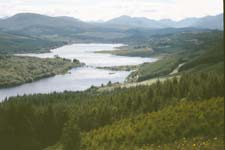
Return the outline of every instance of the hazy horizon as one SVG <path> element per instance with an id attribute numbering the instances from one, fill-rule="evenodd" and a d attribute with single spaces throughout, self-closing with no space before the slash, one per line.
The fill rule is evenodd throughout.
<path id="1" fill-rule="evenodd" d="M 196 1 L 192 0 L 138 0 L 116 0 L 112 1 L 94 0 L 44 0 L 34 1 L 36 0 L 1 0 L 0 7 L 1 11 L 0 18 L 9 17 L 19 13 L 34 13 L 51 16 L 67 16 L 76 18 L 85 21 L 96 21 L 100 20 L 105 21 L 124 15 L 135 17 L 145 17 L 151 19 L 157 20 L 164 19 L 171 19 L 177 21 L 187 18 L 194 17 L 214 16 L 223 13 L 223 1 L 219 0 L 200 0 Z"/>
<path id="2" fill-rule="evenodd" d="M 62 16 L 61 15 L 57 16 L 53 16 L 46 14 L 37 13 L 29 12 L 21 12 L 21 13 L 17 13 L 10 16 L 8 16 L 0 17 L 2 19 L 7 19 L 5 18 L 13 17 L 15 15 L 20 14 L 24 14 L 22 13 L 26 14 L 26 13 L 29 14 L 36 14 L 52 17 L 71 17 L 75 19 L 78 19 L 85 22 L 106 22 L 112 19 L 113 19 L 124 16 L 132 17 L 133 18 L 140 17 L 140 18 L 144 16 L 137 16 L 133 17 L 128 15 L 122 15 L 118 16 L 105 20 L 100 20 L 102 19 L 96 20 L 83 20 L 79 18 L 72 16 L 64 16 L 66 15 Z M 194 18 L 201 18 L 201 17 L 197 17 L 193 16 L 192 17 L 188 17 L 177 20 L 176 20 L 170 18 L 166 18 L 156 19 L 144 17 L 145 18 L 149 19 L 156 20 L 156 21 L 169 19 L 173 21 L 181 21 L 185 19 Z M 221 13 L 213 15 L 209 15 L 203 16 L 202 17 L 213 16 L 215 16 L 223 14 L 223 12 L 221 12 Z"/>

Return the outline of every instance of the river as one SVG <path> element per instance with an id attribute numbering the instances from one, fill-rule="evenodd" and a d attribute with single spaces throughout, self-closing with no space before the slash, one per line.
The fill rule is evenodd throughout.
<path id="1" fill-rule="evenodd" d="M 117 47 L 122 46 L 122 44 L 73 44 L 64 46 L 54 49 L 50 53 L 34 54 L 24 54 L 21 56 L 27 56 L 43 58 L 51 58 L 57 55 L 57 56 L 69 59 L 77 59 L 81 62 L 85 63 L 87 66 L 72 69 L 68 71 L 68 73 L 62 75 L 58 75 L 38 80 L 31 83 L 27 83 L 19 86 L 8 88 L 0 89 L 0 101 L 8 97 L 27 94 L 48 93 L 54 92 L 73 91 L 80 91 L 85 90 L 89 88 L 93 85 L 94 86 L 99 86 L 102 84 L 107 84 L 110 80 L 112 83 L 117 82 L 123 82 L 130 73 L 129 71 L 114 71 L 103 69 L 98 69 L 95 67 L 108 67 L 113 66 L 132 65 L 136 65 L 141 64 L 145 62 L 153 62 L 158 59 L 152 58 L 135 57 L 119 56 L 108 54 L 94 53 L 95 51 L 110 50 L 117 50 Z"/>

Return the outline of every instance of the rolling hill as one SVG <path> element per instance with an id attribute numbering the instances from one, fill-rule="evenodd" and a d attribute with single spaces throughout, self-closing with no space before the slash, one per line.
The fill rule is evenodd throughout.
<path id="1" fill-rule="evenodd" d="M 65 42 L 59 41 L 53 41 L 45 39 L 36 38 L 24 35 L 18 34 L 14 34 L 0 30 L 0 54 L 4 54 L 21 53 L 34 52 L 34 53 L 47 51 L 49 49 L 53 48 L 66 44 Z"/>
<path id="2" fill-rule="evenodd" d="M 77 19 L 70 17 L 52 17 L 38 14 L 30 13 L 20 13 L 8 18 L 1 20 L 0 24 L 0 28 L 8 30 L 21 30 L 26 28 L 35 27 L 44 27 L 63 28 L 88 28 L 91 26 L 87 23 L 85 23 Z"/>

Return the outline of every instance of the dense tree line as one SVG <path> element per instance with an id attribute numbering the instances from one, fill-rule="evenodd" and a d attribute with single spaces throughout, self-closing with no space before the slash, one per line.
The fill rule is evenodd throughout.
<path id="1" fill-rule="evenodd" d="M 44 110 L 35 110 L 33 106 L 26 104 L 12 103 L 0 109 L 1 114 L 0 121 L 0 132 L 1 148 L 4 149 L 14 150 L 16 149 L 21 150 L 30 149 L 37 150 L 42 149 L 47 146 L 55 144 L 60 138 L 63 127 L 68 118 L 67 114 L 59 111 L 55 112 L 53 110 L 50 106 Z"/>
<path id="2" fill-rule="evenodd" d="M 72 143 L 68 137 L 72 136 L 70 132 L 72 132 L 76 135 L 73 139 L 80 140 L 80 136 L 83 137 L 79 132 L 84 133 L 112 124 L 117 121 L 132 117 L 138 116 L 160 111 L 169 107 L 175 106 L 182 101 L 189 102 L 193 101 L 200 102 L 215 97 L 224 97 L 224 79 L 223 75 L 207 74 L 197 74 L 195 75 L 185 75 L 180 78 L 176 78 L 162 82 L 157 82 L 150 86 L 143 86 L 131 88 L 117 89 L 112 92 L 98 92 L 89 90 L 84 92 L 66 92 L 62 94 L 39 94 L 31 96 L 22 96 L 14 98 L 10 98 L 2 103 L 0 104 L 0 146 L 6 150 L 24 150 L 29 149 L 38 150 L 55 144 L 58 142 L 65 144 L 65 149 L 68 149 Z M 198 127 L 197 121 L 193 124 Z M 199 130 L 204 130 L 200 127 L 199 125 Z M 137 121 L 132 122 L 137 124 Z M 75 146 L 80 144 L 78 142 Z"/>

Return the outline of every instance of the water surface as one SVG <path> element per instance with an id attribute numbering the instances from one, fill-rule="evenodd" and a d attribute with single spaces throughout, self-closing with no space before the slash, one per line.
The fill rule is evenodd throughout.
<path id="1" fill-rule="evenodd" d="M 117 47 L 122 46 L 121 44 L 73 44 L 71 45 L 63 46 L 59 48 L 51 50 L 51 53 L 35 54 L 24 54 L 21 56 L 28 56 L 44 58 L 51 58 L 57 56 L 69 59 L 77 59 L 82 62 L 84 62 L 87 66 L 84 67 L 74 68 L 68 71 L 68 73 L 63 75 L 58 75 L 51 77 L 45 78 L 31 83 L 27 83 L 22 85 L 10 88 L 0 89 L 0 101 L 7 97 L 27 94 L 46 93 L 56 92 L 71 91 L 80 91 L 85 90 L 89 88 L 93 85 L 95 86 L 99 86 L 102 84 L 107 84 L 110 80 L 112 83 L 117 82 L 123 82 L 130 73 L 129 71 L 114 71 L 103 69 L 97 69 L 96 67 L 130 65 L 136 65 L 141 64 L 145 62 L 152 62 L 157 60 L 153 58 L 131 57 L 121 56 L 117 56 L 109 54 L 94 53 L 95 51 L 110 50 L 117 50 L 116 46 Z"/>
<path id="2" fill-rule="evenodd" d="M 56 56 L 58 56 L 69 59 L 77 59 L 89 66 L 100 67 L 101 67 L 108 66 L 106 67 L 113 66 L 134 65 L 141 64 L 145 62 L 150 62 L 156 60 L 152 58 L 135 57 L 119 56 L 103 53 L 93 53 L 95 52 L 105 50 L 119 50 L 116 48 L 122 46 L 122 44 L 73 44 L 71 45 L 64 46 L 50 51 L 52 52 L 50 53 L 36 54 L 24 54 L 21 56 L 31 56 L 43 58 L 52 58 Z"/>

